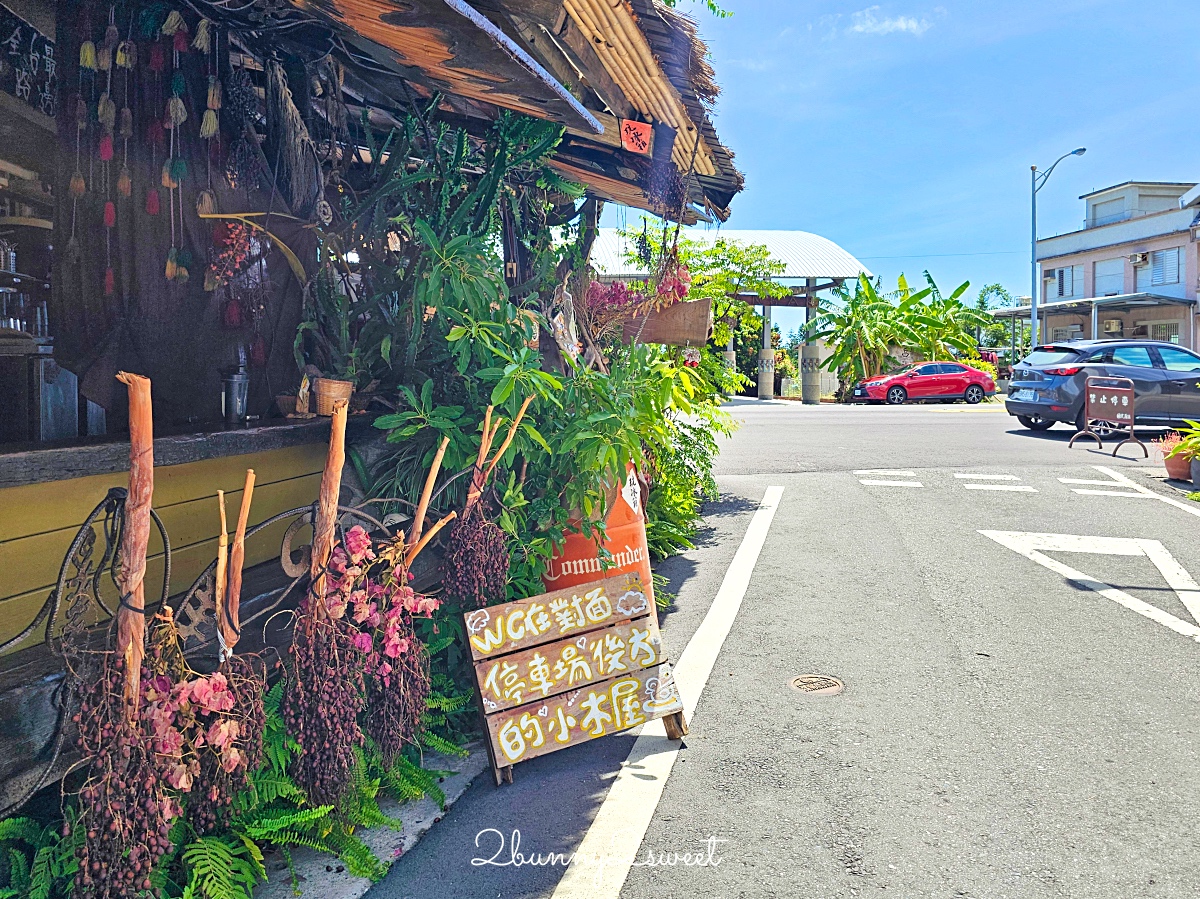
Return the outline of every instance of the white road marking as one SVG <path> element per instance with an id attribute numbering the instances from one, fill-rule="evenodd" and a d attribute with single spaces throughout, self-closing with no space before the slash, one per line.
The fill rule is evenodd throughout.
<path id="1" fill-rule="evenodd" d="M 1120 483 L 1110 480 L 1068 478 L 1060 477 L 1056 479 L 1063 484 L 1092 485 L 1090 486 L 1115 486 Z"/>
<path id="2" fill-rule="evenodd" d="M 661 719 L 645 725 L 615 779 L 588 831 L 552 895 L 552 899 L 617 899 L 657 807 L 681 744 L 667 739 Z M 706 616 L 674 667 L 674 676 L 684 703 L 686 717 L 691 718 L 721 649 L 736 618 L 783 492 L 783 486 L 768 487 Z"/>
<path id="3" fill-rule="evenodd" d="M 916 477 L 915 472 L 906 470 L 869 469 L 870 470 L 857 470 L 853 472 L 856 475 L 884 475 L 898 477 Z"/>
<path id="4" fill-rule="evenodd" d="M 1038 492 L 1036 488 L 1027 485 L 987 484 L 968 483 L 964 485 L 965 489 L 972 490 L 1006 491 L 1011 492 Z"/>
<path id="5" fill-rule="evenodd" d="M 886 480 L 860 479 L 860 483 L 867 486 L 909 487 L 920 488 L 924 486 L 922 483 L 914 481 L 896 481 Z"/>
<path id="6" fill-rule="evenodd" d="M 1119 486 L 1127 487 L 1141 493 L 1173 506 L 1193 515 L 1200 517 L 1200 504 L 1193 501 L 1183 501 L 1162 495 L 1146 487 L 1135 482 L 1114 470 L 1101 466 L 1093 466 L 1097 470 L 1119 482 Z"/>
<path id="7" fill-rule="evenodd" d="M 1085 495 L 1113 496 L 1137 498 L 1158 498 L 1151 495 L 1133 492 L 1116 490 L 1101 490 L 1081 488 L 1072 488 L 1072 492 Z"/>
<path id="8" fill-rule="evenodd" d="M 1037 563 L 1175 632 L 1200 642 L 1200 628 L 1116 588 L 1047 556 L 1043 552 L 1066 552 L 1149 557 L 1196 620 L 1200 622 L 1200 590 L 1191 577 L 1159 541 L 1131 538 L 1094 537 L 1084 536 L 979 530 L 979 533 L 1007 547 Z"/>
<path id="9" fill-rule="evenodd" d="M 1015 475 L 1001 474 L 984 474 L 962 473 L 955 473 L 954 476 L 957 479 L 997 480 L 1016 481 L 1021 479 Z"/>

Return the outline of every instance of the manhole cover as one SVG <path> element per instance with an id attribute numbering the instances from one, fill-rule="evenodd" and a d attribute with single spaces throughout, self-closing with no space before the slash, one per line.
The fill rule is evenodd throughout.
<path id="1" fill-rule="evenodd" d="M 792 678 L 789 683 L 791 687 L 799 692 L 809 695 L 837 695 L 843 691 L 845 685 L 839 679 L 831 676 L 819 674 L 807 674 Z"/>

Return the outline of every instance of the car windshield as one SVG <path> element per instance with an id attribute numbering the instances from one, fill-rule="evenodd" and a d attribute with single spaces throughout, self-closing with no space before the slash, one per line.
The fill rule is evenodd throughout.
<path id="1" fill-rule="evenodd" d="M 1039 366 L 1066 362 L 1076 360 L 1080 354 L 1077 350 L 1069 348 L 1053 347 L 1046 347 L 1035 350 L 1022 360 L 1025 364 Z"/>

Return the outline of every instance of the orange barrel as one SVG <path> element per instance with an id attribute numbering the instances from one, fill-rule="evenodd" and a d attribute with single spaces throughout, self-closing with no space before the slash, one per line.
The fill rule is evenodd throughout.
<path id="1" fill-rule="evenodd" d="M 600 561 L 600 542 L 578 533 L 567 534 L 561 550 L 551 559 L 543 579 L 547 591 L 553 591 L 592 582 L 623 573 L 636 573 L 641 579 L 648 596 L 653 600 L 653 585 L 640 488 L 635 469 L 630 465 L 627 471 L 627 477 L 609 504 L 609 511 L 606 521 L 607 540 L 602 545 L 611 555 L 610 566 L 605 570 Z"/>

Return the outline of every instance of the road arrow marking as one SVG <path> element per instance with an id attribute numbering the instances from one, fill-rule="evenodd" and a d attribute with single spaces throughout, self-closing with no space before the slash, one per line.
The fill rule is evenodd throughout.
<path id="1" fill-rule="evenodd" d="M 1200 586 L 1158 540 L 979 530 L 981 534 L 1078 584 L 1176 632 L 1200 643 L 1200 627 L 1168 613 L 1121 590 L 1047 556 L 1044 552 L 1068 552 L 1085 554 L 1114 555 L 1150 558 L 1196 622 L 1200 622 Z"/>

